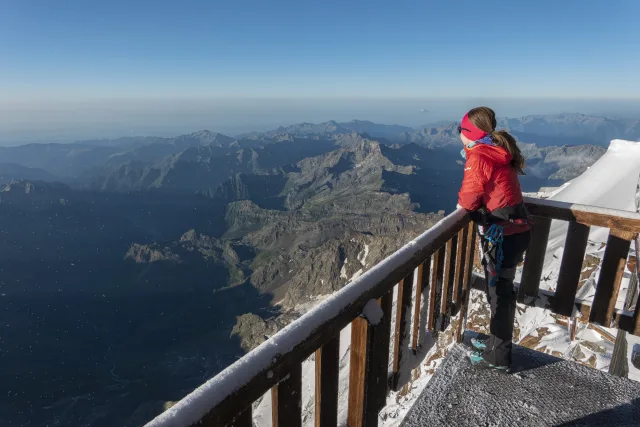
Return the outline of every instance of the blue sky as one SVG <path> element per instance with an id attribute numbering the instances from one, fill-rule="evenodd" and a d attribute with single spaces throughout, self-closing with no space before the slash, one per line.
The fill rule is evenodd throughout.
<path id="1" fill-rule="evenodd" d="M 621 97 L 640 98 L 640 24 L 640 0 L 490 1 L 290 1 L 139 1 L 0 0 L 0 93 L 6 103 L 48 100 L 74 100 L 108 98 L 217 97 L 455 97 L 481 96 L 512 97 Z"/>
<path id="2" fill-rule="evenodd" d="M 65 141 L 126 135 L 175 135 L 204 128 L 234 134 L 304 121 L 345 120 L 359 119 L 416 126 L 444 119 L 458 119 L 464 111 L 480 104 L 493 106 L 500 116 L 572 112 L 640 117 L 640 24 L 640 0 L 541 0 L 373 1 L 183 0 L 0 0 L 0 145 L 47 141 Z"/>

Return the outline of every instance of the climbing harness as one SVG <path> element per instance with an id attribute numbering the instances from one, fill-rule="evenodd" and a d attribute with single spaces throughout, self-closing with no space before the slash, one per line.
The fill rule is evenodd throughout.
<path id="1" fill-rule="evenodd" d="M 488 229 L 480 231 L 484 242 L 483 248 L 484 262 L 490 277 L 489 282 L 489 286 L 495 286 L 501 271 L 502 263 L 504 258 L 502 245 L 504 236 L 504 230 L 502 226 L 497 224 L 492 224 Z M 491 255 L 495 252 L 495 256 Z"/>

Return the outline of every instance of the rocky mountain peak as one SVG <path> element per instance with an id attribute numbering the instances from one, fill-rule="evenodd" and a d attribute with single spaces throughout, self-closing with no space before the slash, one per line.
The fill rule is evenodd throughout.
<path id="1" fill-rule="evenodd" d="M 230 137 L 219 133 L 206 130 L 200 130 L 187 135 L 184 135 L 174 138 L 175 144 L 180 145 L 194 146 L 203 145 L 213 145 L 221 147 L 227 147 L 235 141 L 235 138 Z"/>
<path id="2" fill-rule="evenodd" d="M 171 251 L 171 249 L 167 247 L 162 247 L 157 244 L 143 244 L 133 243 L 125 255 L 124 260 L 131 260 L 138 264 L 150 264 L 156 262 L 165 262 L 180 263 L 182 262 L 179 256 Z"/>

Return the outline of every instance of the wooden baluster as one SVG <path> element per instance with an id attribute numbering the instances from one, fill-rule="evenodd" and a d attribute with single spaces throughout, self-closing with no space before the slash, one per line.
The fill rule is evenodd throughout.
<path id="1" fill-rule="evenodd" d="M 568 229 L 564 252 L 560 268 L 554 300 L 552 306 L 552 310 L 558 314 L 566 316 L 571 316 L 573 312 L 575 297 L 578 287 L 590 231 L 590 227 L 575 222 L 571 222 Z"/>
<path id="2" fill-rule="evenodd" d="M 412 348 L 413 352 L 417 352 L 419 337 L 420 339 L 420 316 L 422 309 L 421 304 L 422 296 L 429 285 L 429 280 L 431 264 L 431 257 L 430 257 L 418 267 L 418 271 L 416 287 L 413 325 Z M 424 303 L 427 304 L 427 300 L 425 295 Z"/>
<path id="3" fill-rule="evenodd" d="M 615 229 L 611 229 L 607 242 L 600 273 L 592 306 L 590 316 L 590 322 L 598 323 L 608 328 L 612 322 L 620 285 L 622 279 L 631 241 L 634 237 L 635 233 Z"/>
<path id="4" fill-rule="evenodd" d="M 456 259 L 455 276 L 454 281 L 453 298 L 454 308 L 453 315 L 455 315 L 460 306 L 462 300 L 462 296 L 464 277 L 464 270 L 466 259 L 467 239 L 469 228 L 465 226 L 458 234 L 458 245 Z"/>
<path id="5" fill-rule="evenodd" d="M 379 412 L 385 403 L 388 381 L 388 372 L 392 295 L 389 291 L 379 300 L 384 316 L 378 325 L 372 325 L 362 316 L 357 318 L 352 322 L 350 368 L 348 408 L 348 427 L 372 427 L 377 426 Z"/>
<path id="6" fill-rule="evenodd" d="M 368 331 L 370 327 L 367 320 L 360 316 L 352 322 L 350 356 L 349 398 L 348 403 L 348 427 L 361 427 L 364 425 L 365 409 L 366 362 L 368 354 Z"/>
<path id="7" fill-rule="evenodd" d="M 288 377 L 272 388 L 272 427 L 302 427 L 301 404 L 302 364 L 298 364 L 292 368 Z"/>
<path id="8" fill-rule="evenodd" d="M 524 297 L 537 297 L 540 283 L 551 223 L 551 219 L 543 217 L 534 217 L 534 224 L 531 231 L 531 239 L 526 254 L 518 297 L 518 302 L 524 302 Z"/>
<path id="9" fill-rule="evenodd" d="M 443 289 L 442 294 L 440 311 L 443 319 L 441 326 L 441 330 L 444 331 L 448 325 L 453 311 L 452 297 L 455 277 L 455 265 L 457 245 L 457 235 L 454 235 L 446 244 L 446 263 L 444 271 Z"/>
<path id="10" fill-rule="evenodd" d="M 396 318 L 394 338 L 394 352 L 393 361 L 392 384 L 392 389 L 397 391 L 401 365 L 403 354 L 409 344 L 410 336 L 407 330 L 407 322 L 411 307 L 411 294 L 413 282 L 413 274 L 410 274 L 401 281 L 398 285 L 396 312 Z"/>
<path id="11" fill-rule="evenodd" d="M 338 334 L 315 352 L 315 427 L 337 427 L 338 400 L 339 368 L 339 346 L 340 340 Z"/>
<path id="12" fill-rule="evenodd" d="M 442 293 L 445 253 L 445 246 L 443 246 L 433 254 L 433 262 L 430 294 L 429 301 L 428 323 L 427 323 L 429 331 L 435 331 L 437 322 L 439 317 L 440 298 Z"/>
<path id="13" fill-rule="evenodd" d="M 381 298 L 379 302 L 383 311 L 383 317 L 380 323 L 371 328 L 370 349 L 370 357 L 366 382 L 367 386 L 366 393 L 367 396 L 365 409 L 366 413 L 366 421 L 364 426 L 378 426 L 378 414 L 385 407 L 388 390 L 389 380 L 389 365 L 390 343 L 393 292 L 391 290 Z"/>
<path id="14" fill-rule="evenodd" d="M 456 341 L 459 343 L 463 341 L 463 335 L 465 328 L 465 324 L 471 288 L 471 283 L 473 267 L 473 263 L 477 237 L 476 232 L 476 226 L 474 222 L 471 222 L 468 227 L 466 235 L 465 270 L 464 268 L 463 283 L 463 293 L 460 311 L 460 321 L 456 335 Z"/>
<path id="15" fill-rule="evenodd" d="M 245 410 L 235 417 L 235 419 L 231 423 L 227 424 L 227 427 L 252 427 L 252 407 L 250 406 L 245 409 Z"/>

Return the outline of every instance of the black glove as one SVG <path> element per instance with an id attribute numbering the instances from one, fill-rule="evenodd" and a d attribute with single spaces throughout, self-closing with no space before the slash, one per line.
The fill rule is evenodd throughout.
<path id="1" fill-rule="evenodd" d="M 487 220 L 487 213 L 486 208 L 482 207 L 478 209 L 478 210 L 470 212 L 470 218 L 475 222 L 482 225 L 482 224 L 486 224 Z"/>

